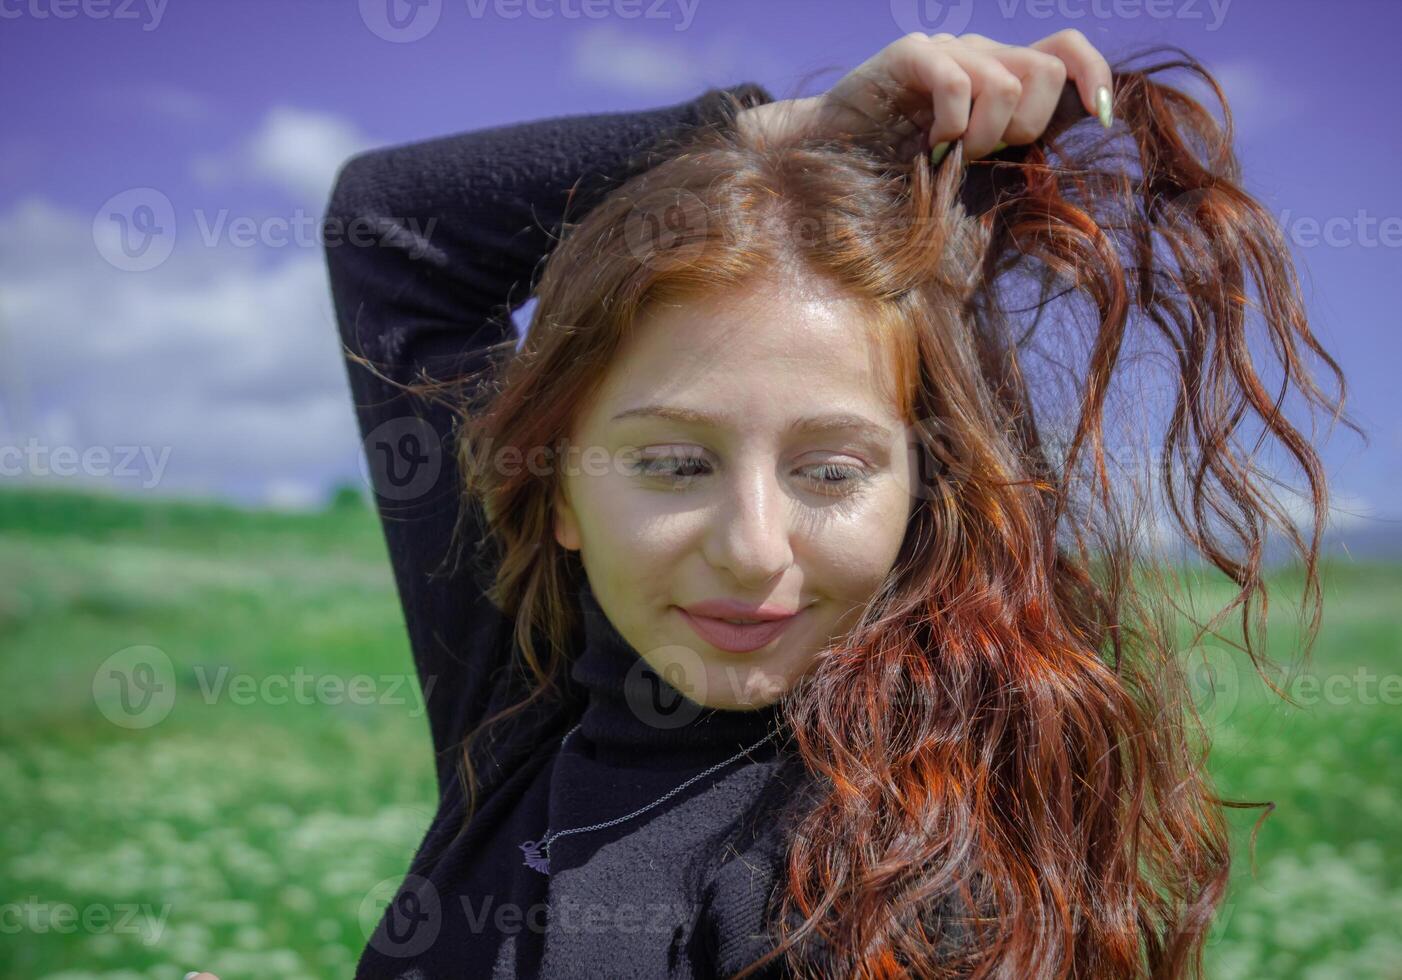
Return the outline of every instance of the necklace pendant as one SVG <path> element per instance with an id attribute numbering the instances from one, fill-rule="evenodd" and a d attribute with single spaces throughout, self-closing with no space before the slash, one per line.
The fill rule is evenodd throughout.
<path id="1" fill-rule="evenodd" d="M 524 854 L 524 862 L 527 867 L 543 874 L 550 875 L 548 857 L 541 854 L 541 842 L 535 841 L 525 841 L 518 845 Z"/>

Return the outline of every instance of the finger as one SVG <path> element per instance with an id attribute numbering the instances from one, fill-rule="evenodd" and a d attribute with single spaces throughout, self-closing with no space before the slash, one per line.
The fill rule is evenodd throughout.
<path id="1" fill-rule="evenodd" d="M 923 94 L 926 108 L 913 115 L 927 128 L 926 146 L 960 137 L 968 126 L 973 88 L 973 83 L 967 71 L 955 60 L 946 55 L 944 43 L 932 40 L 922 44 L 912 44 L 891 52 L 891 57 L 886 66 L 892 80 L 903 87 Z"/>
<path id="2" fill-rule="evenodd" d="M 961 42 L 992 53 L 1022 80 L 1024 85 L 1023 96 L 1001 141 L 1010 146 L 1032 142 L 1043 136 L 1058 110 L 1070 110 L 1064 103 L 1068 91 L 1066 63 L 1056 56 L 1031 47 L 1006 44 L 976 33 L 967 33 L 958 37 Z M 1079 91 L 1072 97 L 1079 98 Z"/>
<path id="3" fill-rule="evenodd" d="M 1008 145 L 1019 145 L 1033 142 L 1042 136 L 1057 107 L 1066 84 L 1066 65 L 1057 57 L 1025 47 L 1015 46 L 1004 46 L 988 52 L 1018 77 L 1022 83 L 1021 97 L 1000 140 Z"/>
<path id="4" fill-rule="evenodd" d="M 968 32 L 957 36 L 950 34 L 931 35 L 932 39 L 946 39 L 957 40 L 962 43 L 981 48 L 995 48 L 1009 46 L 1005 42 L 1001 42 L 989 37 L 973 32 Z"/>
<path id="5" fill-rule="evenodd" d="M 855 68 L 832 89 L 828 96 L 846 110 L 885 130 L 898 129 L 920 137 L 929 120 L 928 76 L 924 71 L 925 50 L 929 44 L 927 36 L 919 32 L 913 32 L 895 41 Z"/>
<path id="6" fill-rule="evenodd" d="M 1083 105 L 1091 116 L 1099 116 L 1103 125 L 1109 126 L 1110 114 L 1109 108 L 1097 104 L 1096 92 L 1103 85 L 1113 98 L 1113 74 L 1106 59 L 1078 29 L 1070 28 L 1055 33 L 1030 45 L 1033 49 L 1054 55 L 1066 64 L 1068 78 L 1074 81 Z"/>
<path id="7" fill-rule="evenodd" d="M 957 63 L 969 77 L 971 104 L 967 125 L 962 134 L 965 159 L 972 159 L 988 155 L 1001 139 L 1022 97 L 1022 81 L 990 53 L 959 44 L 942 45 L 943 53 Z M 937 136 L 932 132 L 931 140 L 959 138 L 959 134 L 950 136 L 943 132 Z M 937 118 L 935 127 L 940 126 Z"/>
<path id="8" fill-rule="evenodd" d="M 968 32 L 957 36 L 950 34 L 931 35 L 931 39 L 940 40 L 955 41 L 964 46 L 987 52 L 993 52 L 1002 49 L 1010 49 L 1012 46 L 980 34 L 972 32 Z M 1001 145 L 995 143 L 995 152 L 1010 143 L 1005 133 L 1001 141 Z M 1009 125 L 1015 128 L 1018 124 L 1018 109 L 1015 109 Z M 1005 65 L 1021 78 L 1023 73 L 1007 63 L 1004 58 Z M 1026 96 L 1024 92 L 1024 101 Z"/>

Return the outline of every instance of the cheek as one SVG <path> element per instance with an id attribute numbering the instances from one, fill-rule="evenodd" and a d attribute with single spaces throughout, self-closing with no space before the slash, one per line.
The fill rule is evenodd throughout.
<path id="1" fill-rule="evenodd" d="M 817 567 L 813 570 L 823 583 L 825 594 L 854 603 L 865 603 L 880 586 L 894 563 L 903 541 L 911 503 L 904 486 L 893 481 L 875 488 L 856 506 L 845 512 L 835 511 L 832 519 L 820 523 L 808 545 L 809 558 Z"/>
<path id="2" fill-rule="evenodd" d="M 685 522 L 657 506 L 648 507 L 650 502 L 619 480 L 597 477 L 582 481 L 578 486 L 576 512 L 580 525 L 587 564 L 604 568 L 612 578 L 621 581 L 656 581 L 659 570 L 669 566 L 685 543 Z"/>

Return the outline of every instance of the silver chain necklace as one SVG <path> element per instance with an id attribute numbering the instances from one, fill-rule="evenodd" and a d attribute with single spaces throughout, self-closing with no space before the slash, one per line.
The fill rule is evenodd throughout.
<path id="1" fill-rule="evenodd" d="M 550 875 L 548 850 L 551 843 L 560 837 L 602 829 L 631 819 L 664 802 L 698 780 L 734 762 L 774 738 L 780 732 L 776 730 L 725 761 L 718 763 L 695 775 L 656 800 L 628 814 L 604 822 L 552 832 L 547 828 L 544 836 L 538 841 L 524 841 L 518 845 L 524 854 L 524 862 L 527 867 L 546 875 Z M 561 740 L 561 753 L 565 743 L 581 726 L 582 722 L 573 727 Z"/>

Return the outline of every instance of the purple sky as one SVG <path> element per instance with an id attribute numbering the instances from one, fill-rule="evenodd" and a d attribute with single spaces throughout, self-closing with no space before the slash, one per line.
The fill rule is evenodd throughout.
<path id="1" fill-rule="evenodd" d="M 387 0 L 0 0 L 0 81 L 8 97 L 0 159 L 0 444 L 25 450 L 0 458 L 5 477 L 41 475 L 159 493 L 206 493 L 291 506 L 317 500 L 335 478 L 356 478 L 358 446 L 335 341 L 314 225 L 336 164 L 360 148 L 556 114 L 646 107 L 685 100 L 708 86 L 758 80 L 781 98 L 816 70 L 808 94 L 910 29 L 972 31 L 1019 44 L 1076 25 L 1111 58 L 1144 42 L 1179 43 L 1216 71 L 1232 102 L 1247 187 L 1282 221 L 1293 243 L 1315 329 L 1344 365 L 1353 388 L 1349 408 L 1372 433 L 1372 447 L 1341 431 L 1324 450 L 1342 514 L 1402 519 L 1392 491 L 1402 479 L 1402 400 L 1397 399 L 1402 297 L 1402 196 L 1398 175 L 1401 5 L 1384 1 L 1328 4 L 1255 0 L 994 0 L 943 4 L 904 0 L 828 3 L 761 0 L 420 0 L 419 8 L 397 0 L 398 28 L 387 19 Z M 113 211 L 162 227 L 169 255 L 124 257 L 116 247 Z"/>

